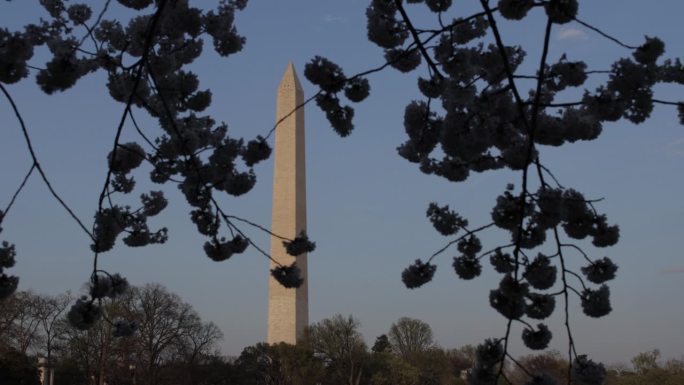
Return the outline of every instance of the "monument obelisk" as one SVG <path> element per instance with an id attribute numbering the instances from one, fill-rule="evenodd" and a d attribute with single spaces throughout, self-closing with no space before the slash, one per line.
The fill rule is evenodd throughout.
<path id="1" fill-rule="evenodd" d="M 306 230 L 305 135 L 304 130 L 304 111 L 302 107 L 295 111 L 296 107 L 304 102 L 303 91 L 292 64 L 290 61 L 278 88 L 276 108 L 276 122 L 284 119 L 275 130 L 275 149 L 272 217 L 272 232 L 277 235 L 292 239 L 303 230 Z M 269 344 L 284 342 L 294 344 L 308 322 L 308 300 L 307 255 L 301 255 L 296 258 L 287 254 L 280 238 L 272 236 L 271 243 L 271 255 L 274 260 L 283 265 L 289 265 L 296 261 L 305 282 L 297 289 L 285 288 L 269 275 L 269 290 L 268 331 L 267 340 Z M 276 266 L 275 262 L 271 262 L 271 269 Z"/>

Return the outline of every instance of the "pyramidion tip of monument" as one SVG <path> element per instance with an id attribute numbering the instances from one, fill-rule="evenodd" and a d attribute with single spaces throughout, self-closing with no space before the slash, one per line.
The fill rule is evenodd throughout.
<path id="1" fill-rule="evenodd" d="M 293 88 L 297 90 L 302 90 L 301 84 L 299 80 L 292 60 L 291 59 L 288 63 L 287 67 L 280 83 L 279 88 Z"/>

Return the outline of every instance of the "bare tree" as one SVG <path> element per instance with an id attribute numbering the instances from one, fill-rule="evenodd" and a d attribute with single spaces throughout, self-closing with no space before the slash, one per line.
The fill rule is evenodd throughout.
<path id="1" fill-rule="evenodd" d="M 199 316 L 195 315 L 195 319 L 191 319 L 186 330 L 182 334 L 178 340 L 177 344 L 178 354 L 177 360 L 188 368 L 189 383 L 195 383 L 194 378 L 196 377 L 196 373 L 204 358 L 210 356 L 212 349 L 218 341 L 223 338 L 223 334 L 219 328 L 212 322 L 206 323 L 202 322 Z"/>
<path id="2" fill-rule="evenodd" d="M 0 346 L 8 347 L 10 340 L 10 332 L 15 321 L 22 309 L 18 295 L 20 293 L 16 293 L 0 301 Z"/>
<path id="3" fill-rule="evenodd" d="M 45 353 L 48 363 L 51 363 L 52 354 L 54 347 L 54 343 L 58 338 L 63 329 L 58 327 L 59 321 L 72 300 L 72 295 L 68 292 L 57 296 L 39 295 L 36 299 L 36 304 L 35 317 L 37 318 L 44 343 Z"/>
<path id="4" fill-rule="evenodd" d="M 103 300 L 104 320 L 85 330 L 78 329 L 65 320 L 59 323 L 60 331 L 54 334 L 61 336 L 65 349 L 65 356 L 72 358 L 78 363 L 89 378 L 93 378 L 93 384 L 98 385 L 136 378 L 137 382 L 152 385 L 165 382 L 160 380 L 162 372 L 169 367 L 179 367 L 188 368 L 185 374 L 191 376 L 202 362 L 202 358 L 209 356 L 217 341 L 223 337 L 220 330 L 214 323 L 204 323 L 190 305 L 184 302 L 175 294 L 158 284 L 150 284 L 139 288 L 133 287 L 124 294 L 112 299 Z M 120 319 L 133 320 L 136 326 L 133 337 L 120 339 Z"/>
<path id="5" fill-rule="evenodd" d="M 396 322 L 392 324 L 388 336 L 390 343 L 394 352 L 403 357 L 407 358 L 413 354 L 424 352 L 431 348 L 434 344 L 432 331 L 430 326 L 422 320 L 406 317 L 402 317 Z"/>
<path id="6" fill-rule="evenodd" d="M 190 305 L 182 301 L 177 295 L 170 292 L 163 286 L 156 284 L 149 284 L 141 288 L 134 289 L 132 297 L 132 306 L 129 310 L 131 317 L 136 320 L 139 326 L 139 331 L 137 347 L 138 359 L 142 366 L 141 373 L 148 384 L 153 385 L 158 383 L 160 368 L 164 363 L 176 359 L 179 351 L 189 351 L 194 360 L 222 336 L 216 325 L 210 324 L 205 327 L 197 314 Z"/>
<path id="7" fill-rule="evenodd" d="M 87 377 L 92 379 L 92 385 L 104 385 L 110 376 L 117 370 L 128 365 L 129 356 L 122 354 L 134 339 L 124 340 L 118 339 L 114 337 L 115 326 L 110 322 L 99 322 L 93 327 L 86 330 L 81 330 L 72 326 L 67 320 L 63 319 L 56 325 L 60 330 L 57 334 L 60 340 L 60 344 L 64 346 L 64 356 L 73 358 L 78 364 Z M 110 301 L 103 306 L 105 316 L 109 319 L 114 319 L 126 314 L 127 310 L 120 299 L 116 301 Z"/>
<path id="8" fill-rule="evenodd" d="M 181 337 L 181 350 L 184 354 L 185 360 L 192 365 L 200 359 L 202 355 L 210 353 L 216 342 L 223 338 L 223 334 L 219 328 L 213 322 L 203 323 L 198 316 Z"/>
<path id="9" fill-rule="evenodd" d="M 359 321 L 349 314 L 348 318 L 338 314 L 312 325 L 305 334 L 305 339 L 311 344 L 315 353 L 323 358 L 331 375 L 330 379 L 334 383 L 352 385 L 358 385 L 361 381 L 364 370 L 364 362 L 366 361 L 367 347 L 358 329 L 360 325 Z"/>
<path id="10" fill-rule="evenodd" d="M 40 321 L 37 315 L 37 310 L 39 306 L 39 297 L 32 292 L 28 291 L 26 292 L 18 292 L 0 302 L 0 335 L 0 342 L 7 347 L 12 348 L 24 354 L 39 345 L 41 337 L 39 329 Z"/>

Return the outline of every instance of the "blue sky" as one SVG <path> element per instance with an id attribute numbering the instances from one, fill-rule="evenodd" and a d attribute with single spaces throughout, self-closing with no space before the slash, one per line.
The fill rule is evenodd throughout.
<path id="1" fill-rule="evenodd" d="M 363 333 L 370 344 L 398 318 L 406 315 L 429 322 L 440 345 L 450 348 L 503 334 L 506 321 L 488 306 L 488 292 L 499 280 L 487 265 L 484 274 L 475 281 L 460 281 L 453 272 L 450 252 L 439 257 L 435 280 L 417 291 L 405 289 L 399 275 L 411 261 L 431 254 L 445 243 L 424 217 L 428 202 L 448 204 L 477 225 L 488 223 L 492 204 L 508 182 L 518 183 L 519 175 L 504 171 L 472 176 L 466 183 L 454 184 L 422 173 L 397 155 L 395 148 L 405 140 L 402 121 L 404 106 L 418 96 L 414 76 L 402 76 L 392 70 L 371 76 L 371 96 L 356 108 L 355 131 L 349 138 L 339 139 L 315 105 L 306 107 L 309 234 L 317 243 L 317 250 L 309 256 L 310 318 L 313 322 L 337 313 L 352 314 L 361 320 Z M 622 228 L 620 244 L 591 254 L 598 258 L 608 255 L 620 266 L 617 279 L 611 283 L 613 313 L 599 320 L 584 317 L 575 298 L 571 318 L 578 350 L 609 363 L 627 360 L 641 351 L 659 348 L 665 357 L 682 356 L 684 312 L 680 293 L 684 290 L 684 258 L 681 251 L 684 217 L 682 166 L 684 159 L 684 132 L 673 109 L 657 106 L 652 118 L 638 127 L 626 122 L 606 125 L 600 139 L 542 151 L 544 160 L 564 185 L 573 187 L 594 198 L 606 197 L 597 207 Z M 342 65 L 348 75 L 382 64 L 382 52 L 365 39 L 365 1 L 300 0 L 286 1 L 253 1 L 237 17 L 238 30 L 248 38 L 244 52 L 224 60 L 205 47 L 206 57 L 193 65 L 204 87 L 211 87 L 214 97 L 210 111 L 217 120 L 228 122 L 231 134 L 248 138 L 267 133 L 274 123 L 276 88 L 289 59 L 302 74 L 303 65 L 315 55 L 324 55 Z M 253 250 L 218 265 L 202 253 L 203 237 L 198 236 L 187 215 L 188 207 L 175 188 L 169 186 L 170 207 L 153 222 L 169 227 L 170 241 L 162 246 L 133 249 L 120 245 L 102 257 L 102 268 L 126 275 L 133 284 L 159 281 L 194 306 L 205 320 L 213 321 L 224 331 L 223 352 L 238 355 L 243 347 L 266 339 L 268 261 Z M 27 121 L 39 157 L 54 186 L 82 219 L 90 223 L 106 171 L 105 154 L 109 151 L 123 106 L 109 99 L 100 73 L 83 79 L 75 88 L 51 97 L 42 94 L 31 79 L 8 87 Z M 21 276 L 20 289 L 51 293 L 80 290 L 91 269 L 89 242 L 34 175 L 4 223 L 0 238 L 17 244 L 18 262 L 12 273 Z M 666 42 L 666 57 L 684 56 L 680 19 L 684 6 L 679 0 L 660 0 L 645 6 L 642 0 L 581 2 L 580 17 L 631 44 L 640 45 L 644 35 L 657 35 Z M 586 60 L 593 69 L 607 69 L 614 59 L 632 54 L 579 25 L 569 24 L 553 29 L 551 61 L 566 52 L 569 58 Z M 0 204 L 3 208 L 31 164 L 19 128 L 6 101 L 0 102 L 2 137 L 0 141 Z M 272 165 L 271 161 L 256 166 L 258 181 L 255 189 L 244 197 L 223 199 L 226 209 L 264 225 L 270 223 Z M 534 72 L 544 27 L 538 10 L 523 23 L 503 23 L 506 44 L 520 43 L 529 51 L 525 69 Z M 0 4 L 0 25 L 15 29 L 41 15 L 36 2 L 14 1 Z M 566 351 L 560 312 L 550 322 L 555 337 L 551 347 Z M 673 100 L 684 99 L 681 88 L 660 87 L 659 98 Z M 477 9 L 477 0 L 456 4 L 451 11 L 460 16 Z M 491 232 L 481 238 L 491 248 L 506 239 L 503 233 Z M 138 173 L 139 192 L 157 187 L 145 182 L 148 168 Z M 412 7 L 420 25 L 432 25 L 420 8 Z M 139 114 L 147 132 L 159 132 L 155 123 Z M 251 234 L 260 245 L 268 246 L 269 237 L 252 230 Z M 130 126 L 125 127 L 124 140 L 138 140 Z M 307 96 L 316 89 L 300 75 Z M 529 353 L 515 337 L 514 352 Z"/>

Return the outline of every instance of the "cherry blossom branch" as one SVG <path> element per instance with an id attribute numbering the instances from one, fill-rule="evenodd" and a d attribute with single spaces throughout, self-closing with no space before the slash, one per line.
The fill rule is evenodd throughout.
<path id="1" fill-rule="evenodd" d="M 134 98 L 137 93 L 137 89 L 143 76 L 144 65 L 150 52 L 155 30 L 162 13 L 167 3 L 166 0 L 159 2 L 157 9 L 151 19 L 145 39 L 143 52 L 136 71 L 132 86 L 132 90 L 128 97 L 124 111 L 117 126 L 111 157 L 104 184 L 98 200 L 98 212 L 102 212 L 104 201 L 108 193 L 112 175 L 113 174 L 112 165 L 116 163 L 117 148 L 119 147 L 119 142 L 124 125 L 131 108 Z M 96 251 L 93 260 L 93 271 L 97 270 L 99 251 Z M 98 249 L 97 245 L 99 241 L 93 237 L 96 249 Z M 96 226 L 93 223 L 93 228 Z"/>
<path id="2" fill-rule="evenodd" d="M 395 0 L 395 4 L 398 10 L 401 15 L 403 20 L 410 32 L 417 47 L 426 61 L 429 67 L 437 76 L 442 77 L 440 72 L 436 65 L 433 61 L 426 49 L 411 21 L 403 6 L 403 0 Z"/>
<path id="3" fill-rule="evenodd" d="M 226 223 L 228 227 L 233 229 L 239 234 L 260 253 L 272 262 L 279 266 L 283 266 L 282 264 L 273 258 L 270 254 L 266 252 L 262 249 L 249 237 L 238 227 L 230 221 L 230 216 L 226 215 L 218 205 L 216 201 L 212 198 L 213 203 Z"/>
<path id="4" fill-rule="evenodd" d="M 91 35 L 91 31 L 95 29 L 99 24 L 107 11 L 109 6 L 111 2 L 111 0 L 106 0 L 105 4 L 104 5 L 97 18 L 93 24 L 92 27 L 89 28 L 84 24 L 88 31 L 88 34 L 84 35 L 79 42 L 78 46 L 80 47 L 88 37 L 88 35 Z"/>
<path id="5" fill-rule="evenodd" d="M 343 80 L 342 83 L 347 83 L 358 78 L 382 71 L 389 66 L 399 61 L 409 55 L 415 48 L 412 43 L 401 55 L 399 55 L 392 60 L 387 61 L 381 65 L 362 72 L 360 72 L 350 77 Z M 264 137 L 265 140 L 268 140 L 278 127 L 288 118 L 294 114 L 300 109 L 304 107 L 317 97 L 322 94 L 322 90 L 319 91 L 296 106 L 284 116 L 277 120 L 274 125 Z"/>
<path id="6" fill-rule="evenodd" d="M 444 246 L 440 249 L 432 254 L 429 258 L 427 262 L 428 263 L 437 256 L 441 254 L 454 244 L 455 244 L 469 236 L 473 235 L 479 232 L 495 225 L 494 223 L 491 223 L 480 227 L 473 230 L 469 230 L 465 227 L 461 227 L 466 233 L 459 237 L 449 242 Z"/>
<path id="7" fill-rule="evenodd" d="M 529 164 L 531 164 L 534 147 L 534 137 L 537 124 L 542 90 L 550 42 L 551 31 L 553 24 L 550 18 L 547 18 L 542 53 L 540 60 L 536 91 L 532 111 L 531 119 L 528 124 L 527 119 L 524 114 L 524 107 L 522 99 L 518 93 L 512 71 L 510 67 L 505 47 L 502 40 L 494 17 L 490 9 L 486 0 L 481 0 L 481 4 L 487 13 L 491 28 L 496 40 L 498 50 L 504 64 L 511 89 L 515 96 L 520 113 L 528 132 L 528 138 L 526 160 L 522 172 L 522 184 L 519 199 L 520 206 L 519 221 L 517 227 L 517 232 L 514 251 L 515 267 L 514 278 L 518 280 L 520 263 L 519 258 L 519 254 L 521 250 L 525 216 Z M 511 330 L 512 318 L 509 318 L 504 339 L 504 354 L 508 353 L 508 346 Z M 505 358 L 496 376 L 496 382 L 502 376 Z"/>
<path id="8" fill-rule="evenodd" d="M 565 272 L 577 278 L 582 286 L 582 287 L 585 291 L 587 288 L 582 277 L 573 271 L 568 269 L 566 269 Z"/>
<path id="9" fill-rule="evenodd" d="M 530 130 L 529 123 L 526 116 L 524 108 L 524 102 L 515 83 L 514 74 L 511 68 L 502 38 L 493 14 L 493 9 L 489 7 L 488 0 L 480 0 L 480 1 L 488 19 L 492 32 L 495 38 L 497 49 L 499 50 L 508 81 L 510 87 L 516 101 L 519 114 L 528 132 Z"/>

